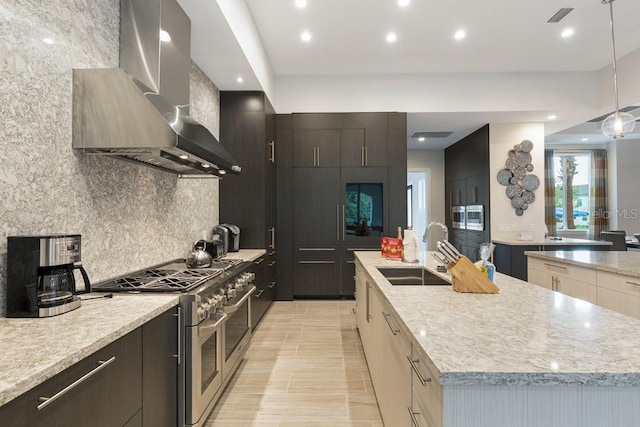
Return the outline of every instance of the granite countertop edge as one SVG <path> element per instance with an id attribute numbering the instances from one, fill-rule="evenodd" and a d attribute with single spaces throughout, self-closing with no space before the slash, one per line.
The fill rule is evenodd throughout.
<path id="1" fill-rule="evenodd" d="M 634 269 L 620 267 L 609 263 L 584 261 L 558 256 L 555 251 L 545 251 L 541 252 L 533 251 L 524 251 L 525 255 L 527 256 L 555 262 L 563 263 L 580 267 L 584 267 L 602 271 L 610 272 L 633 277 L 640 278 L 640 255 L 639 258 L 638 268 Z"/>

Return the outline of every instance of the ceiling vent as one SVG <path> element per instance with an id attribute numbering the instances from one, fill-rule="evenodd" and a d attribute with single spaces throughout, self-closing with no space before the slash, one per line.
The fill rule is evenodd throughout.
<path id="1" fill-rule="evenodd" d="M 549 23 L 557 23 L 559 22 L 569 14 L 575 8 L 561 8 L 546 22 Z"/>
<path id="2" fill-rule="evenodd" d="M 587 121 L 593 123 L 601 122 L 605 119 L 610 115 L 614 113 L 615 112 L 611 112 Z M 619 111 L 622 112 L 630 112 L 635 110 L 640 109 L 640 106 L 627 106 L 629 107 L 620 108 Z"/>
<path id="3" fill-rule="evenodd" d="M 453 134 L 453 131 L 436 131 L 434 132 L 414 132 L 411 136 L 411 138 L 446 138 Z"/>

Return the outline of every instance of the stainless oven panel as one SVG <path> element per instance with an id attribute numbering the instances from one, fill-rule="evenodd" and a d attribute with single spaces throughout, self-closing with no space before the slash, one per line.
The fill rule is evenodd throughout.
<path id="1" fill-rule="evenodd" d="M 465 212 L 465 206 L 451 206 L 451 220 L 452 228 L 459 229 L 466 229 L 465 223 L 466 219 Z"/>
<path id="2" fill-rule="evenodd" d="M 191 357 L 186 359 L 186 401 L 185 416 L 187 425 L 196 424 L 204 414 L 206 409 L 222 385 L 223 377 L 223 326 L 227 319 L 227 315 L 223 313 L 216 313 L 205 320 L 197 326 L 186 328 L 186 345 Z"/>
<path id="3" fill-rule="evenodd" d="M 256 287 L 251 285 L 243 295 L 236 301 L 230 301 L 231 304 L 225 306 L 223 310 L 228 316 L 224 326 L 224 350 L 223 379 L 234 373 L 241 358 L 245 352 L 251 338 L 251 300 L 250 296 L 255 292 Z"/>
<path id="4" fill-rule="evenodd" d="M 466 229 L 473 230 L 484 231 L 484 205 L 470 205 L 466 207 Z"/>

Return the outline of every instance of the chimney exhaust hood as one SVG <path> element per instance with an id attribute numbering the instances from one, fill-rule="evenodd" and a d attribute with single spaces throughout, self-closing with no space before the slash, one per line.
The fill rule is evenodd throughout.
<path id="1" fill-rule="evenodd" d="M 175 0 L 122 0 L 120 31 L 120 69 L 73 69 L 73 148 L 89 154 L 110 156 L 139 163 L 186 177 L 212 178 L 241 173 L 241 168 L 233 158 L 207 128 L 188 116 L 190 56 L 190 20 Z"/>

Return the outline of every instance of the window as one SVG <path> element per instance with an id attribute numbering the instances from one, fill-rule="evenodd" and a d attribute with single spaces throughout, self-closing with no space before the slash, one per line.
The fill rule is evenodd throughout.
<path id="1" fill-rule="evenodd" d="M 555 213 L 557 230 L 589 230 L 591 210 L 590 201 L 591 186 L 590 171 L 591 156 L 590 152 L 559 152 L 554 152 L 553 169 L 555 176 Z"/>

